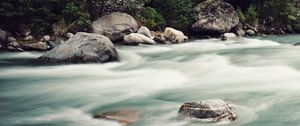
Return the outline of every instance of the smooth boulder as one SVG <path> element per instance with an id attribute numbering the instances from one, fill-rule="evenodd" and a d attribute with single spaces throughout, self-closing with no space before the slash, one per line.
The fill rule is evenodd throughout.
<path id="1" fill-rule="evenodd" d="M 199 119 L 214 122 L 216 122 L 224 120 L 233 121 L 237 118 L 237 115 L 235 111 L 230 107 L 229 103 L 223 100 L 219 99 L 214 99 L 210 100 L 204 100 L 200 102 L 196 102 L 184 103 L 180 108 L 178 112 L 180 112 L 178 113 L 184 117 L 187 117 Z"/>
<path id="2" fill-rule="evenodd" d="M 192 26 L 192 29 L 197 32 L 206 33 L 221 33 L 230 32 L 239 22 L 239 18 L 233 6 L 226 2 L 222 0 L 206 0 L 195 7 L 195 11 L 198 13 L 197 20 Z"/>
<path id="3" fill-rule="evenodd" d="M 135 33 L 131 33 L 131 34 L 124 36 L 124 43 L 128 45 L 134 45 L 143 44 L 147 44 L 154 45 L 155 43 L 156 42 L 152 39 L 142 34 Z"/>
<path id="4" fill-rule="evenodd" d="M 221 35 L 221 39 L 222 41 L 231 40 L 237 39 L 238 37 L 236 34 L 232 33 L 225 33 Z"/>
<path id="5" fill-rule="evenodd" d="M 118 41 L 122 41 L 124 36 L 129 34 L 131 33 L 135 33 L 138 29 L 138 25 L 135 19 L 131 16 L 125 13 L 115 12 L 101 17 L 92 23 L 93 32 L 107 36 L 110 40 L 114 42 Z"/>
<path id="6" fill-rule="evenodd" d="M 137 33 L 144 35 L 150 38 L 153 38 L 152 34 L 151 36 L 151 31 L 146 27 L 145 26 L 141 26 L 138 30 Z"/>
<path id="7" fill-rule="evenodd" d="M 38 58 L 39 61 L 47 63 L 103 63 L 113 61 L 117 61 L 118 59 L 118 55 L 116 50 L 112 42 L 105 36 L 99 34 L 95 34 L 80 32 L 78 32 L 72 37 L 67 41 L 59 45 L 53 49 L 45 53 L 45 54 Z"/>
<path id="8" fill-rule="evenodd" d="M 184 33 L 178 30 L 168 27 L 167 27 L 164 32 L 163 35 L 165 38 L 175 44 L 177 44 L 185 42 L 187 39 L 188 41 L 188 37 L 184 35 Z"/>
<path id="9" fill-rule="evenodd" d="M 248 29 L 247 31 L 246 29 L 246 34 L 250 36 L 255 36 L 256 34 L 254 30 Z"/>

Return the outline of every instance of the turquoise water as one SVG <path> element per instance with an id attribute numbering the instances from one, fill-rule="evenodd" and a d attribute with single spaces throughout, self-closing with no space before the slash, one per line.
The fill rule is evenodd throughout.
<path id="1" fill-rule="evenodd" d="M 12 53 L 0 53 L 0 126 L 117 126 L 121 124 L 103 120 L 97 120 L 92 118 L 95 113 L 121 109 L 135 109 L 141 112 L 143 118 L 131 126 L 208 126 L 212 125 L 239 126 L 280 126 L 284 125 L 293 126 L 300 125 L 300 75 L 300 47 L 292 46 L 294 42 L 300 41 L 300 35 L 288 35 L 284 36 L 271 36 L 260 38 L 245 38 L 224 42 L 215 39 L 205 40 L 194 40 L 189 43 L 174 45 L 162 45 L 152 46 L 144 45 L 136 47 L 117 47 L 121 60 L 120 62 L 101 64 L 56 65 L 43 65 L 35 63 L 34 59 L 43 54 L 36 52 Z M 185 102 L 217 98 L 230 100 L 238 114 L 238 118 L 235 122 L 205 123 L 193 120 L 178 120 L 177 112 L 181 104 Z"/>

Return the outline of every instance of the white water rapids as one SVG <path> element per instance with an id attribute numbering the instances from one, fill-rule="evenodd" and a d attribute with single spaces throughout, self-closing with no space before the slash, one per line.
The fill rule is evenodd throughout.
<path id="1" fill-rule="evenodd" d="M 291 36 L 273 36 L 260 39 L 242 38 L 238 40 L 223 42 L 216 39 L 202 40 L 194 40 L 188 43 L 175 45 L 145 45 L 133 47 L 129 46 L 118 46 L 117 50 L 120 56 L 120 62 L 116 62 L 104 64 L 84 64 L 47 66 L 34 63 L 33 59 L 43 54 L 35 52 L 13 53 L 0 53 L 0 126 L 119 126 L 120 124 L 108 121 L 93 119 L 94 113 L 120 109 L 138 109 L 141 113 L 143 118 L 131 126 L 212 126 L 216 125 L 241 126 L 280 126 L 284 125 L 295 126 L 300 126 L 300 48 L 291 44 L 300 39 L 299 34 Z M 188 120 L 177 120 L 177 111 L 182 103 L 216 98 L 225 99 L 232 102 L 239 118 L 234 122 L 206 123 Z"/>

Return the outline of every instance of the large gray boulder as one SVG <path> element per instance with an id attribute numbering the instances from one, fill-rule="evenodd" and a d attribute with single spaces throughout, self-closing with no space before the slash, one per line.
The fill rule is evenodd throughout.
<path id="1" fill-rule="evenodd" d="M 179 114 L 185 117 L 195 118 L 198 119 L 202 119 L 208 121 L 215 122 L 224 120 L 233 121 L 237 118 L 236 112 L 229 106 L 229 103 L 223 100 L 217 99 L 214 99 L 210 100 L 204 100 L 200 102 L 195 102 L 185 103 L 181 106 L 179 110 Z"/>
<path id="2" fill-rule="evenodd" d="M 154 45 L 155 43 L 156 42 L 152 39 L 142 34 L 136 33 L 131 33 L 131 34 L 124 36 L 124 43 L 128 45 L 132 45 L 145 44 Z"/>
<path id="3" fill-rule="evenodd" d="M 116 50 L 112 42 L 105 36 L 99 34 L 95 34 L 80 32 L 78 33 L 77 33 L 67 41 L 66 42 L 59 45 L 38 58 L 39 61 L 47 63 L 103 63 L 113 61 L 117 61 L 118 59 L 118 55 Z"/>
<path id="4" fill-rule="evenodd" d="M 204 33 L 221 33 L 230 32 L 230 30 L 234 28 L 239 22 L 239 18 L 233 6 L 228 3 L 227 3 L 222 0 L 206 0 L 195 7 L 195 9 L 198 15 L 197 17 L 197 21 L 194 23 L 192 27 L 194 31 Z"/>
<path id="5" fill-rule="evenodd" d="M 135 19 L 131 16 L 125 13 L 113 12 L 115 13 L 113 13 L 103 16 L 95 21 L 93 21 L 92 26 L 94 32 L 100 34 L 107 36 L 110 40 L 114 42 L 118 41 L 122 41 L 124 36 L 137 31 L 138 29 L 138 25 Z"/>

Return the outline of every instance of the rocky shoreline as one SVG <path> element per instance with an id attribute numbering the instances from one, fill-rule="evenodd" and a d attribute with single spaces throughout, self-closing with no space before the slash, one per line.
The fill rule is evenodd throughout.
<path id="1" fill-rule="evenodd" d="M 189 38 L 200 39 L 204 38 L 219 37 L 223 40 L 225 40 L 229 37 L 238 36 L 254 36 L 268 34 L 279 34 L 277 31 L 269 32 L 261 33 L 257 28 L 253 27 L 248 24 L 240 22 L 238 15 L 233 6 L 221 0 L 213 0 L 215 1 L 206 0 L 194 8 L 197 13 L 197 19 L 190 29 L 191 32 L 186 35 L 182 32 L 175 29 L 167 27 L 164 31 L 150 31 L 146 26 L 139 26 L 139 23 L 130 15 L 120 12 L 114 12 L 103 16 L 94 21 L 93 20 L 91 34 L 100 34 L 106 36 L 113 44 L 130 45 L 148 44 L 152 45 L 157 44 L 177 44 L 185 42 Z M 12 36 L 12 34 L 6 31 L 0 29 L 0 50 L 4 50 L 16 52 L 21 51 L 48 51 L 65 42 L 75 34 L 71 33 L 67 33 L 61 36 L 53 35 L 54 36 L 46 35 L 41 38 L 36 38 L 31 35 L 31 29 L 25 29 L 18 34 L 18 37 Z M 291 26 L 287 26 L 282 30 L 281 34 L 288 33 L 293 33 Z"/>

